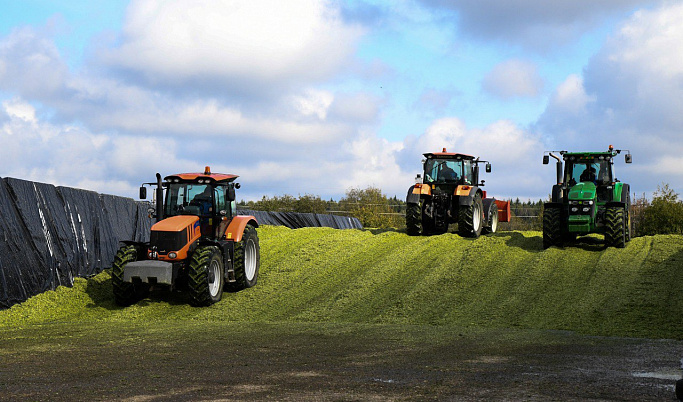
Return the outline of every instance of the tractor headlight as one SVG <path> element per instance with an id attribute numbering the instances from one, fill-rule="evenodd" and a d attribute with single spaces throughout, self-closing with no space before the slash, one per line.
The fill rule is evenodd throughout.
<path id="1" fill-rule="evenodd" d="M 569 202 L 571 203 L 569 204 L 574 205 L 578 205 L 579 203 L 579 201 L 574 200 Z"/>
<path id="2" fill-rule="evenodd" d="M 593 201 L 591 200 L 587 201 L 585 201 L 584 200 L 583 205 L 593 205 Z"/>
<path id="3" fill-rule="evenodd" d="M 577 212 L 578 210 L 578 208 L 576 207 L 572 207 L 571 210 L 573 212 Z"/>
<path id="4" fill-rule="evenodd" d="M 168 255 L 169 258 L 174 259 L 178 256 L 177 255 L 175 252 L 169 252 Z"/>
<path id="5" fill-rule="evenodd" d="M 589 212 L 590 210 L 590 208 L 589 207 L 585 207 L 581 210 L 584 212 Z"/>

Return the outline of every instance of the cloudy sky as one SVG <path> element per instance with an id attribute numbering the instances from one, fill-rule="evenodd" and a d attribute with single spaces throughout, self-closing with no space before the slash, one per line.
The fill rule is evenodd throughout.
<path id="1" fill-rule="evenodd" d="M 683 3 L 679 1 L 639 0 L 407 0 L 403 1 L 239 0 L 147 0 L 95 2 L 56 0 L 0 1 L 0 177 L 14 177 L 134 197 L 141 182 L 153 180 L 155 174 L 201 171 L 206 164 L 214 171 L 241 175 L 239 198 L 258 199 L 264 195 L 318 195 L 339 200 L 349 188 L 379 187 L 389 196 L 403 197 L 420 169 L 421 153 L 443 149 L 476 155 L 493 163 L 493 173 L 484 176 L 489 193 L 500 198 L 547 198 L 554 180 L 554 167 L 541 165 L 543 150 L 604 150 L 610 145 L 633 152 L 633 165 L 617 162 L 617 176 L 639 194 L 650 195 L 663 181 L 683 193 Z"/>

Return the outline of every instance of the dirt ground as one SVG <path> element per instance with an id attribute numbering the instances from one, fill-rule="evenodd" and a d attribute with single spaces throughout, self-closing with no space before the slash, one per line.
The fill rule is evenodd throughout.
<path id="1" fill-rule="evenodd" d="M 64 401 L 68 400 L 173 401 L 253 400 L 313 401 L 424 400 L 490 401 L 507 400 L 543 401 L 554 400 L 606 400 L 659 401 L 676 400 L 673 386 L 682 373 L 683 341 L 595 337 L 557 331 L 470 329 L 416 326 L 232 323 L 206 329 L 206 325 L 181 323 L 146 328 L 114 324 L 82 326 L 62 323 L 21 329 L 0 329 L 0 400 Z"/>

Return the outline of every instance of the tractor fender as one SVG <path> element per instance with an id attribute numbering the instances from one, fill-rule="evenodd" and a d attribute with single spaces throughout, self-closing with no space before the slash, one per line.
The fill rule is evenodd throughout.
<path id="1" fill-rule="evenodd" d="M 427 184 L 417 183 L 409 188 L 406 199 L 406 202 L 415 204 L 419 202 L 422 195 L 431 196 L 431 187 Z"/>
<path id="2" fill-rule="evenodd" d="M 225 232 L 225 239 L 230 240 L 237 242 L 241 241 L 241 239 L 247 224 L 250 224 L 255 227 L 258 227 L 258 223 L 254 216 L 243 215 L 233 217 Z"/>
<path id="3" fill-rule="evenodd" d="M 618 201 L 616 202 L 607 202 L 605 205 L 606 208 L 615 207 L 622 208 L 626 209 L 626 203 L 624 202 Z"/>
<path id="4" fill-rule="evenodd" d="M 478 186 L 460 185 L 455 189 L 455 195 L 458 196 L 458 204 L 461 206 L 472 206 L 474 198 L 477 193 L 483 198 L 483 192 Z"/>
<path id="5" fill-rule="evenodd" d="M 564 192 L 562 186 L 562 185 L 555 184 L 557 185 L 553 185 L 552 190 L 551 198 L 552 202 L 557 203 L 562 203 L 564 196 Z"/>
<path id="6" fill-rule="evenodd" d="M 621 189 L 620 199 L 622 203 L 627 204 L 629 203 L 629 196 L 630 188 L 629 184 L 622 184 L 620 191 Z"/>
<path id="7" fill-rule="evenodd" d="M 544 209 L 555 208 L 561 209 L 563 207 L 563 203 L 559 202 L 545 202 L 544 205 Z"/>
<path id="8" fill-rule="evenodd" d="M 420 194 L 418 193 L 416 194 L 414 190 L 416 186 L 411 186 L 408 191 L 406 199 L 406 203 L 411 204 L 409 203 L 415 204 L 419 203 L 420 198 Z"/>

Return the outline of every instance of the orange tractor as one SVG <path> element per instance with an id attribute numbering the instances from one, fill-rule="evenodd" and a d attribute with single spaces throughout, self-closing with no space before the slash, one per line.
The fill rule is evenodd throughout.
<path id="1" fill-rule="evenodd" d="M 163 181 L 157 172 L 157 183 L 144 183 L 140 189 L 140 199 L 147 199 L 146 185 L 156 185 L 154 207 L 150 207 L 150 215 L 156 218 L 156 223 L 152 226 L 149 242 L 124 241 L 117 253 L 112 268 L 113 293 L 116 303 L 125 306 L 135 303 L 147 294 L 151 288 L 160 286 L 188 292 L 193 306 L 208 306 L 220 300 L 224 289 L 236 291 L 256 285 L 260 264 L 260 247 L 256 229 L 259 225 L 253 216 L 238 216 L 236 212 L 235 190 L 241 186 L 234 182 L 236 175 L 212 173 L 208 165 L 203 173 L 186 173 L 167 176 Z"/>
<path id="2" fill-rule="evenodd" d="M 499 222 L 510 222 L 510 202 L 487 197 L 486 191 L 480 189 L 484 184 L 483 180 L 479 181 L 479 163 L 485 163 L 486 173 L 491 172 L 490 162 L 480 160 L 473 156 L 457 153 L 448 153 L 445 147 L 442 152 L 424 153 L 423 171 L 424 176 L 418 175 L 415 184 L 408 191 L 407 197 L 406 226 L 408 235 L 440 234 L 447 232 L 449 224 L 457 223 L 459 235 L 467 237 L 478 237 L 482 233 L 495 233 Z"/>

